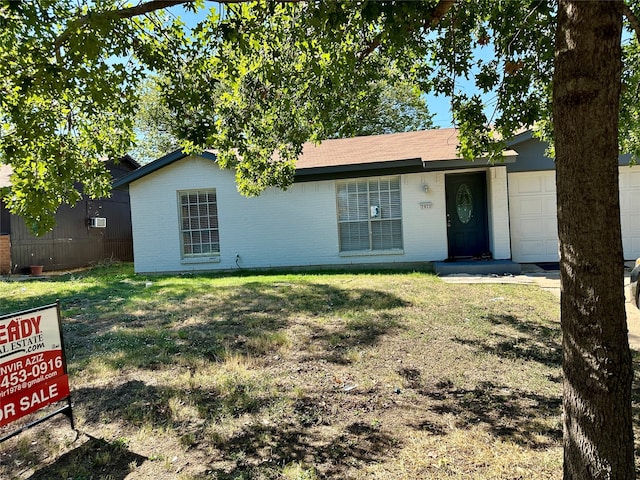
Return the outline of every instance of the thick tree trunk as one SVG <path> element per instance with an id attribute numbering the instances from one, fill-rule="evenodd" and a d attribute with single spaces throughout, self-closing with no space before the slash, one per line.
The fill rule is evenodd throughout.
<path id="1" fill-rule="evenodd" d="M 618 120 L 621 68 L 622 1 L 572 1 L 560 0 L 559 5 L 553 94 L 558 218 L 561 264 L 561 310 L 563 338 L 564 480 L 600 479 L 624 480 L 635 478 L 631 399 L 633 372 L 627 334 L 624 299 L 623 261 L 618 184 Z"/>

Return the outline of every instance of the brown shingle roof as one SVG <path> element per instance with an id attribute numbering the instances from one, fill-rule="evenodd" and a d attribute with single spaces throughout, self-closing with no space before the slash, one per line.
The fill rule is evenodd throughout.
<path id="1" fill-rule="evenodd" d="M 298 169 L 351 165 L 421 158 L 423 162 L 442 160 L 454 160 L 462 158 L 455 152 L 458 144 L 456 129 L 450 128 L 390 134 L 327 140 L 318 145 L 308 143 L 304 145 L 303 152 L 296 165 Z"/>
<path id="2" fill-rule="evenodd" d="M 395 174 L 447 168 L 469 168 L 472 164 L 461 158 L 457 153 L 458 138 L 456 129 L 450 128 L 391 134 L 327 140 L 318 145 L 307 143 L 303 145 L 303 152 L 296 164 L 296 178 L 300 181 L 307 181 L 334 178 L 347 178 L 346 174 L 363 176 L 367 172 L 386 170 Z M 114 182 L 115 187 L 124 186 L 187 156 L 183 151 L 176 150 L 128 174 Z M 216 161 L 216 150 L 206 149 L 201 156 Z M 517 153 L 511 150 L 505 150 L 504 155 L 514 160 Z M 479 161 L 475 166 L 485 166 L 486 162 Z"/>

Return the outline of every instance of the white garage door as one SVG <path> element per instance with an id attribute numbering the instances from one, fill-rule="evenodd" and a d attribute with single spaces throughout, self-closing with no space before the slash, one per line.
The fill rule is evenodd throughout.
<path id="1" fill-rule="evenodd" d="M 522 263 L 549 262 L 559 260 L 556 215 L 555 180 L 555 172 L 538 172 L 512 173 L 508 175 L 511 237 L 512 241 L 512 257 L 514 261 Z M 625 260 L 634 260 L 640 256 L 640 166 L 621 166 L 619 175 L 621 220 L 624 256 Z"/>
<path id="2" fill-rule="evenodd" d="M 555 262 L 559 260 L 556 208 L 555 181 L 555 171 L 543 171 L 541 172 L 532 172 L 510 173 L 508 177 L 510 225 L 511 233 L 512 259 L 517 263 Z"/>
<path id="3" fill-rule="evenodd" d="M 637 165 L 632 167 L 626 166 L 620 167 L 619 185 L 620 191 L 621 220 L 624 256 L 625 260 L 634 260 L 640 256 L 640 166 Z"/>

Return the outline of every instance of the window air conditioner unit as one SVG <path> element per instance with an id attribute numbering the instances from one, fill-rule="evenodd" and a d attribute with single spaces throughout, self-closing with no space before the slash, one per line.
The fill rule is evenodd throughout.
<path id="1" fill-rule="evenodd" d="M 92 217 L 90 218 L 89 219 L 89 226 L 95 228 L 106 228 L 106 218 L 98 217 Z"/>

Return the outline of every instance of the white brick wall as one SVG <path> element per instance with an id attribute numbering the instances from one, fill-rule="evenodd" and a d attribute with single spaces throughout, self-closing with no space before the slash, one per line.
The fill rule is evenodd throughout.
<path id="1" fill-rule="evenodd" d="M 444 176 L 441 172 L 424 173 L 403 175 L 403 180 L 401 184 L 402 191 L 403 223 L 405 262 L 445 260 L 448 255 L 447 243 L 446 210 Z M 428 192 L 424 191 L 424 185 L 428 186 Z"/>
<path id="2" fill-rule="evenodd" d="M 233 172 L 219 169 L 212 160 L 190 157 L 171 164 L 132 183 L 130 188 L 136 272 L 158 272 L 227 269 L 236 269 L 235 254 L 240 256 L 239 266 L 245 268 L 419 262 L 447 259 L 447 237 L 444 172 L 434 172 L 401 175 L 404 250 L 402 254 L 339 255 L 335 186 L 334 180 L 293 184 L 286 192 L 272 188 L 256 198 L 245 198 L 237 192 Z M 220 239 L 219 262 L 185 263 L 181 260 L 178 215 L 177 190 L 216 188 L 217 195 Z M 499 258 L 508 258 L 508 215 L 506 222 L 506 171 L 500 166 L 494 179 L 490 172 L 491 206 L 497 209 L 493 217 L 492 241 Z"/>

